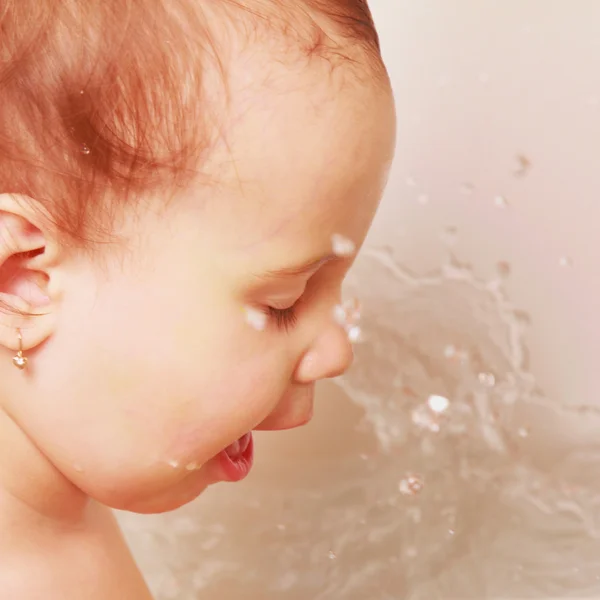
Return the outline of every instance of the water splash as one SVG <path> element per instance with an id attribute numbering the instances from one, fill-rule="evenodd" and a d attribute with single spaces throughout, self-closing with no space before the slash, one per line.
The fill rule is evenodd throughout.
<path id="1" fill-rule="evenodd" d="M 312 460 L 303 458 L 270 463 L 264 481 L 247 480 L 241 487 L 215 486 L 200 503 L 160 517 L 150 537 L 147 516 L 141 532 L 127 530 L 139 553 L 151 542 L 162 563 L 142 562 L 157 600 L 166 600 L 171 592 L 174 572 L 180 585 L 178 598 L 217 597 L 227 600 L 242 597 L 284 600 L 308 597 L 315 600 L 468 597 L 597 597 L 600 591 L 600 484 L 597 480 L 600 452 L 594 436 L 584 439 L 575 424 L 586 423 L 597 432 L 600 428 L 599 410 L 579 402 L 553 401 L 542 393 L 529 367 L 527 344 L 530 318 L 511 303 L 504 285 L 510 273 L 499 272 L 487 281 L 450 255 L 436 272 L 418 276 L 399 264 L 389 249 L 365 249 L 349 277 L 347 294 L 361 298 L 361 325 L 369 337 L 356 349 L 357 359 L 351 371 L 336 382 L 352 403 L 345 411 L 360 407 L 364 444 L 349 441 L 344 455 L 328 456 L 329 448 Z M 339 428 L 341 414 L 328 427 Z M 212 498 L 209 512 L 199 508 Z"/>

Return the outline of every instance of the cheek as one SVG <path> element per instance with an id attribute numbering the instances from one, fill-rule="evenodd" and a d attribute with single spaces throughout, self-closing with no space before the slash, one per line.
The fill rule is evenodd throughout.
<path id="1" fill-rule="evenodd" d="M 260 422 L 273 411 L 289 385 L 290 360 L 271 334 L 255 332 L 237 314 L 200 311 L 186 311 L 183 315 L 156 305 L 117 319 L 118 327 L 107 312 L 98 310 L 93 318 L 64 329 L 50 342 L 36 363 L 36 374 L 41 384 L 27 420 L 33 436 L 53 462 L 78 485 L 95 498 L 112 506 L 120 506 L 161 493 L 181 483 L 182 478 L 194 479 L 184 467 L 193 463 L 201 465 Z M 165 316 L 151 323 L 148 312 L 157 313 Z M 61 356 L 72 356 L 70 361 L 61 360 Z"/>

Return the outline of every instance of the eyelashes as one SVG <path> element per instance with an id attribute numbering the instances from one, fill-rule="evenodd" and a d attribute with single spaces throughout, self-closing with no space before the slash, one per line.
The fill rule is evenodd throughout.
<path id="1" fill-rule="evenodd" d="M 272 307 L 268 307 L 268 313 L 275 323 L 278 329 L 286 331 L 294 326 L 297 322 L 297 314 L 295 309 L 295 305 L 284 309 L 279 309 Z"/>

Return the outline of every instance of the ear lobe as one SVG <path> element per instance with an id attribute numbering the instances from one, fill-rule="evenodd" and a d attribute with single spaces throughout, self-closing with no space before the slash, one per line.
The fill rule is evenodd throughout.
<path id="1" fill-rule="evenodd" d="M 24 348 L 30 348 L 41 343 L 51 334 L 53 319 L 52 301 L 48 292 L 50 277 L 47 250 L 49 240 L 37 224 L 32 207 L 21 197 L 2 194 L 0 198 L 0 344 L 14 351 L 18 343 L 17 329 L 21 330 Z"/>

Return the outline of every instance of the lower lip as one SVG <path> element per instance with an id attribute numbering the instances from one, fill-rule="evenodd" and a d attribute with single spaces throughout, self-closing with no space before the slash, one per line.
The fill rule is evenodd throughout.
<path id="1" fill-rule="evenodd" d="M 232 482 L 240 481 L 248 475 L 252 467 L 254 454 L 252 433 L 247 433 L 240 439 L 240 443 L 247 446 L 242 452 L 234 457 L 231 456 L 224 450 L 217 455 L 220 466 L 224 474 L 224 480 Z"/>

